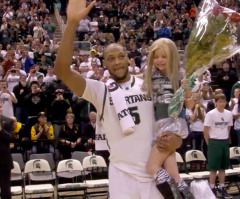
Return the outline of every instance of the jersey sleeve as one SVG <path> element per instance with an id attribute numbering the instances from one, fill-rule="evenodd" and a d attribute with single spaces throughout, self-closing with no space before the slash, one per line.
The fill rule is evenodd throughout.
<path id="1" fill-rule="evenodd" d="M 88 79 L 86 79 L 86 87 L 82 96 L 82 98 L 88 101 L 94 105 L 96 109 L 100 111 L 103 103 L 103 99 L 105 91 L 105 84 L 102 82 L 94 80 Z"/>
<path id="2" fill-rule="evenodd" d="M 208 127 L 212 126 L 212 124 L 211 115 L 212 115 L 210 111 L 208 114 L 207 112 L 204 122 L 204 126 L 208 126 Z"/>

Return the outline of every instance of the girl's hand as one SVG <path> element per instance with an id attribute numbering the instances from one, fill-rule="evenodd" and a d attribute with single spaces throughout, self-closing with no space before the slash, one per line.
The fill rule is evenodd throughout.
<path id="1" fill-rule="evenodd" d="M 178 136 L 170 132 L 163 132 L 161 136 L 159 136 L 156 143 L 157 145 L 158 150 L 161 151 L 174 151 L 181 146 L 182 142 L 182 139 Z"/>
<path id="2" fill-rule="evenodd" d="M 189 84 L 189 80 L 187 79 L 182 79 L 181 82 L 181 87 L 184 89 L 186 89 L 188 84 Z"/>

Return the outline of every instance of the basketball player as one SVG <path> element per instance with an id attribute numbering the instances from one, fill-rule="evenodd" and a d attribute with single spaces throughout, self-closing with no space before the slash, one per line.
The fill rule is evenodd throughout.
<path id="1" fill-rule="evenodd" d="M 152 177 L 146 172 L 145 167 L 147 160 L 151 150 L 151 143 L 153 139 L 153 124 L 154 120 L 153 105 L 151 98 L 148 98 L 146 92 L 141 89 L 143 80 L 130 76 L 128 69 L 128 65 L 129 59 L 123 47 L 118 44 L 111 44 L 104 50 L 104 65 L 108 69 L 112 79 L 120 86 L 122 91 L 125 96 L 127 106 L 135 123 L 134 133 L 126 137 L 122 132 L 119 120 L 120 116 L 116 114 L 109 91 L 104 83 L 94 80 L 86 79 L 78 73 L 70 69 L 71 60 L 73 52 L 73 43 L 76 30 L 79 21 L 85 17 L 94 5 L 94 1 L 86 8 L 86 0 L 70 0 L 67 12 L 68 16 L 68 20 L 58 53 L 55 69 L 57 76 L 72 90 L 78 95 L 91 102 L 96 108 L 102 119 L 101 123 L 106 133 L 110 148 L 110 155 L 109 178 L 110 182 L 109 187 L 110 195 L 111 199 L 138 199 L 145 198 L 158 199 L 163 198 L 158 191 Z M 174 150 L 181 145 L 181 139 L 173 134 L 168 133 L 166 137 L 159 138 L 157 142 L 159 150 Z M 124 117 L 124 112 L 121 116 Z"/>

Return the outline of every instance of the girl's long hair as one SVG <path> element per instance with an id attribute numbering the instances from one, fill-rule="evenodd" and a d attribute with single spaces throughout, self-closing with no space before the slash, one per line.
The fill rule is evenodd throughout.
<path id="1" fill-rule="evenodd" d="M 152 96 L 152 78 L 153 74 L 156 70 L 155 66 L 153 64 L 154 58 L 154 54 L 157 49 L 161 49 L 165 50 L 167 57 L 167 77 L 169 78 L 175 93 L 179 86 L 179 67 L 180 57 L 178 51 L 178 50 L 175 44 L 172 40 L 166 38 L 162 38 L 153 42 L 149 49 L 148 62 L 147 72 L 146 73 L 144 78 L 143 89 L 146 90 L 149 96 Z"/>

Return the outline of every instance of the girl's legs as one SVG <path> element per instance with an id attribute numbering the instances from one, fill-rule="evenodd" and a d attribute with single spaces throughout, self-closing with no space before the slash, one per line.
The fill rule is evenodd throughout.
<path id="1" fill-rule="evenodd" d="M 163 164 L 171 152 L 165 151 L 167 152 L 160 152 L 157 148 L 156 144 L 155 144 L 152 149 L 146 166 L 146 169 L 149 174 L 155 177 L 157 183 L 157 187 L 159 191 L 163 196 L 164 198 L 169 199 L 174 199 L 174 196 L 168 181 L 171 181 L 171 178 L 167 172 L 163 168 Z"/>
<path id="2" fill-rule="evenodd" d="M 178 168 L 176 160 L 175 152 L 172 152 L 167 158 L 164 162 L 164 167 L 172 178 L 173 178 L 177 185 L 179 191 L 183 194 L 185 199 L 192 199 L 194 198 L 190 191 L 189 187 L 181 178 L 179 174 Z M 176 198 L 180 198 L 182 196 L 178 196 L 178 191 L 174 191 L 175 195 L 176 193 Z"/>
<path id="3" fill-rule="evenodd" d="M 163 196 L 164 198 L 171 199 L 178 198 L 178 199 L 182 198 L 178 190 L 175 189 L 173 194 L 170 185 L 173 185 L 173 179 L 177 184 L 178 188 L 183 194 L 187 199 L 193 199 L 193 197 L 190 191 L 188 186 L 185 182 L 181 180 L 178 170 L 175 154 L 175 152 L 171 152 L 169 151 L 163 152 L 158 150 L 156 145 L 154 145 L 150 154 L 148 162 L 146 166 L 147 172 L 153 176 L 155 177 L 157 183 L 157 187 L 160 192 Z M 163 169 L 163 165 L 164 167 L 166 169 Z"/>

